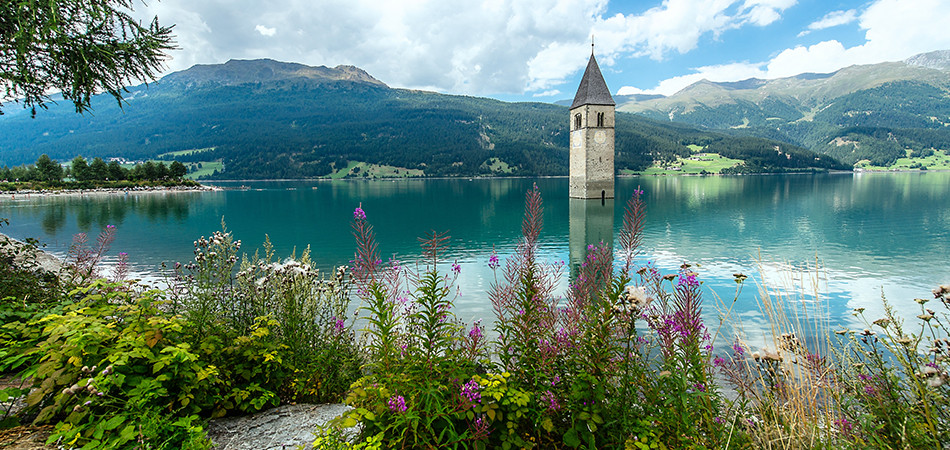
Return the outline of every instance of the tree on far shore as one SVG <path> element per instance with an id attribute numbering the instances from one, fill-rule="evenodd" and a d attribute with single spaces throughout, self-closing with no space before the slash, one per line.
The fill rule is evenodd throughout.
<path id="1" fill-rule="evenodd" d="M 88 165 L 85 159 L 81 156 L 77 156 L 71 160 L 70 169 L 70 174 L 72 178 L 78 181 L 86 181 L 91 179 L 91 173 Z"/>
<path id="2" fill-rule="evenodd" d="M 105 180 L 109 179 L 109 172 L 107 164 L 99 157 L 95 157 L 89 167 L 91 179 L 100 180 Z"/>
<path id="3" fill-rule="evenodd" d="M 184 177 L 188 172 L 187 167 L 182 163 L 178 161 L 173 161 L 169 167 L 169 176 L 175 179 L 180 179 Z"/>
<path id="4" fill-rule="evenodd" d="M 62 181 L 64 174 L 63 168 L 57 161 L 53 160 L 46 154 L 42 154 L 38 159 L 35 165 L 37 177 L 40 181 L 53 182 L 57 182 Z"/>

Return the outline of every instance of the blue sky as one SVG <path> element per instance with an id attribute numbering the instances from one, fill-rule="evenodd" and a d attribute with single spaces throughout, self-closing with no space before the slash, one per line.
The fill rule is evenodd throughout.
<path id="1" fill-rule="evenodd" d="M 806 72 L 829 72 L 851 65 L 901 60 L 919 53 L 950 48 L 950 1 L 944 0 L 648 0 L 323 0 L 316 2 L 309 0 L 165 0 L 136 5 L 136 15 L 145 20 L 157 15 L 162 24 L 174 24 L 180 50 L 173 51 L 166 73 L 185 69 L 194 64 L 223 63 L 230 59 L 268 58 L 311 65 L 356 65 L 392 87 L 432 90 L 445 93 L 492 97 L 510 101 L 555 101 L 572 97 L 590 53 L 590 38 L 594 35 L 596 55 L 613 94 L 656 93 L 669 95 L 698 80 L 733 81 L 752 77 L 775 78 Z"/>

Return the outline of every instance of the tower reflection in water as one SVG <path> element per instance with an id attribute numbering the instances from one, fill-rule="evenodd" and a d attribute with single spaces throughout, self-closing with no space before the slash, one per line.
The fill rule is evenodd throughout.
<path id="1" fill-rule="evenodd" d="M 614 210 L 614 200 L 587 199 L 569 198 L 569 253 L 570 273 L 571 281 L 576 278 L 580 266 L 586 258 L 588 253 L 588 245 L 599 245 L 601 242 L 613 248 Z"/>

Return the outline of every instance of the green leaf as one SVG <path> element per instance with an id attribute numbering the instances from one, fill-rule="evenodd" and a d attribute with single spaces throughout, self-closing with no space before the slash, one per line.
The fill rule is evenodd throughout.
<path id="1" fill-rule="evenodd" d="M 47 406 L 40 411 L 38 415 L 33 422 L 34 425 L 44 423 L 52 417 L 56 409 L 56 404 Z"/>
<path id="2" fill-rule="evenodd" d="M 125 415 L 117 415 L 106 421 L 103 425 L 103 429 L 108 431 L 116 428 L 125 421 Z"/>
<path id="3" fill-rule="evenodd" d="M 571 428 L 564 434 L 563 439 L 564 443 L 569 446 L 575 448 L 579 447 L 581 444 L 580 440 L 575 429 Z"/>
<path id="4" fill-rule="evenodd" d="M 554 428 L 554 424 L 550 417 L 546 417 L 541 423 L 542 428 L 546 431 L 548 432 L 552 432 Z"/>
<path id="5" fill-rule="evenodd" d="M 125 427 L 120 433 L 120 438 L 125 441 L 129 441 L 134 437 L 135 433 L 135 426 L 131 424 Z"/>
<path id="6" fill-rule="evenodd" d="M 40 402 L 44 397 L 46 393 L 44 389 L 36 389 L 27 396 L 26 401 L 27 405 L 32 406 Z"/>

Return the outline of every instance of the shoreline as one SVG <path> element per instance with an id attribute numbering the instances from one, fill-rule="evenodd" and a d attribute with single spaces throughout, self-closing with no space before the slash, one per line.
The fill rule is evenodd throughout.
<path id="1" fill-rule="evenodd" d="M 371 181 L 387 181 L 450 180 L 454 179 L 465 180 L 528 179 L 536 178 L 540 179 L 563 178 L 568 178 L 570 175 L 550 175 L 530 176 L 526 175 L 512 176 L 448 176 L 414 177 L 344 178 L 335 179 L 327 178 L 272 178 L 250 179 L 228 179 L 202 180 L 221 190 L 236 189 L 230 186 L 224 187 L 212 185 L 216 183 L 263 182 L 287 182 L 294 181 L 319 182 L 352 181 L 364 182 Z M 787 175 L 807 175 L 824 174 L 835 175 L 869 173 L 882 174 L 942 172 L 950 172 L 950 169 L 934 169 L 925 171 L 913 170 L 865 170 L 861 171 L 855 170 L 830 170 L 822 172 L 811 172 L 807 171 L 795 172 L 774 172 L 731 174 L 710 173 L 706 174 L 692 173 L 648 174 L 637 173 L 627 174 L 616 173 L 616 178 L 651 177 L 689 177 L 720 176 L 725 177 L 752 176 Z"/>
<path id="2" fill-rule="evenodd" d="M 0 191 L 0 197 L 10 196 L 14 201 L 19 194 L 27 198 L 34 196 L 46 197 L 51 196 L 70 196 L 101 195 L 155 193 L 201 192 L 210 192 L 224 190 L 220 187 L 203 185 L 197 186 L 138 186 L 131 188 L 104 188 L 82 189 L 51 189 L 4 191 Z"/>
<path id="3" fill-rule="evenodd" d="M 0 247 L 5 247 L 8 245 L 13 248 L 14 264 L 20 267 L 24 267 L 28 259 L 32 259 L 36 264 L 40 270 L 50 273 L 60 273 L 64 267 L 65 263 L 62 259 L 47 251 L 42 248 L 33 246 L 0 232 Z"/>

